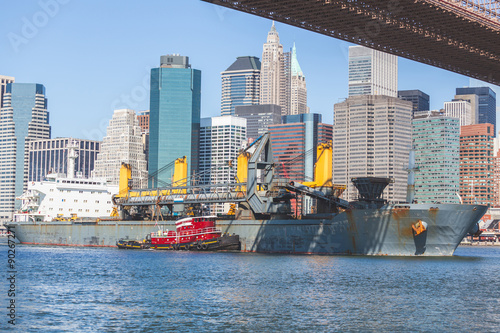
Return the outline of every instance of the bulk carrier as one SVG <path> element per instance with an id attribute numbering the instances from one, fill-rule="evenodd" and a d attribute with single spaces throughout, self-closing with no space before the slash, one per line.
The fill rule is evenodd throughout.
<path id="1" fill-rule="evenodd" d="M 279 177 L 272 156 L 269 133 L 256 140 L 238 156 L 237 178 L 244 181 L 226 185 L 229 190 L 223 193 L 214 191 L 223 184 L 204 186 L 186 186 L 189 182 L 181 177 L 187 174 L 187 167 L 183 159 L 176 160 L 176 170 L 172 187 L 159 189 L 133 190 L 128 187 L 131 171 L 129 165 L 122 165 L 119 193 L 113 197 L 116 213 L 114 217 L 101 219 L 86 219 L 48 222 L 28 219 L 7 224 L 14 232 L 20 242 L 26 244 L 82 246 L 115 246 L 118 239 L 142 240 L 149 234 L 158 230 L 166 232 L 175 230 L 175 218 L 186 216 L 203 216 L 206 204 L 234 202 L 234 214 L 226 214 L 215 219 L 215 225 L 223 234 L 239 236 L 241 251 L 271 253 L 380 255 L 403 256 L 450 256 L 467 233 L 475 228 L 488 207 L 483 205 L 447 204 L 413 204 L 413 185 L 409 182 L 408 203 L 399 204 L 389 203 L 381 196 L 390 179 L 367 177 L 351 179 L 359 192 L 359 199 L 351 203 L 339 198 L 346 187 L 332 184 L 332 146 L 327 144 L 319 146 L 314 181 L 301 184 Z M 303 202 L 306 197 L 312 202 L 311 212 L 297 217 L 292 214 L 292 201 Z M 184 171 L 177 173 L 177 166 Z"/>

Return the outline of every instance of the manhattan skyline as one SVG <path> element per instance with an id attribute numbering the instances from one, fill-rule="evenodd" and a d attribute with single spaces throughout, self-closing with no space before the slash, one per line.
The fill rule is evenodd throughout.
<path id="1" fill-rule="evenodd" d="M 188 56 L 193 67 L 202 71 L 201 102 L 201 117 L 220 116 L 221 81 L 220 74 L 240 56 L 262 56 L 262 48 L 273 21 L 195 0 L 176 1 L 154 1 L 143 4 L 112 2 L 108 3 L 46 0 L 7 4 L 0 15 L 3 24 L 0 35 L 0 75 L 14 76 L 18 83 L 40 83 L 46 87 L 53 137 L 70 136 L 101 141 L 115 109 L 128 108 L 138 111 L 149 109 L 149 81 L 151 68 L 157 67 L 159 56 L 174 53 Z M 325 123 L 333 124 L 333 105 L 348 97 L 348 48 L 352 44 L 276 22 L 275 24 L 285 51 L 289 52 L 295 41 L 302 70 L 307 78 L 308 104 L 311 113 L 321 113 Z M 399 58 L 398 90 L 419 89 L 431 96 L 431 109 L 442 109 L 444 102 L 453 100 L 456 88 L 470 86 L 468 77 Z"/>

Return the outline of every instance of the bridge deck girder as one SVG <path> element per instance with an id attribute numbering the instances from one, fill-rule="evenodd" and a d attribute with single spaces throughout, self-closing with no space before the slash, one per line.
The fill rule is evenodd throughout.
<path id="1" fill-rule="evenodd" d="M 433 0 L 360 0 L 356 1 L 348 0 L 338 1 L 326 0 L 202 0 L 295 26 L 406 58 L 495 84 L 500 86 L 500 23 L 495 20 L 484 18 L 465 9 L 451 7 L 450 2 Z"/>

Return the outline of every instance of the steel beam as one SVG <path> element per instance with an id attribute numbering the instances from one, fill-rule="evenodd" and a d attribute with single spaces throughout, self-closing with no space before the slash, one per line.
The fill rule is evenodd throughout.
<path id="1" fill-rule="evenodd" d="M 324 0 L 201 0 L 267 18 L 343 40 L 451 71 L 500 86 L 500 22 L 498 18 L 492 18 L 491 8 L 497 11 L 495 6 L 482 4 L 474 11 L 463 7 L 455 1 L 431 0 L 346 0 L 340 1 Z M 487 16 L 480 13 L 486 7 L 490 8 Z"/>

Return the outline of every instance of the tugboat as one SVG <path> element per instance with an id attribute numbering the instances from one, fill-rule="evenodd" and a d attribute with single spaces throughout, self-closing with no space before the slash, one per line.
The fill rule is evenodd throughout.
<path id="1" fill-rule="evenodd" d="M 133 240 L 125 239 L 120 239 L 116 244 L 119 249 L 148 249 L 150 245 L 149 242 Z"/>
<path id="2" fill-rule="evenodd" d="M 176 221 L 176 231 L 163 231 L 153 232 L 146 237 L 146 242 L 150 243 L 150 248 L 162 250 L 187 250 L 206 251 L 229 250 L 240 250 L 240 243 L 238 235 L 234 235 L 223 234 L 221 230 L 215 227 L 216 216 L 201 216 L 199 217 L 190 217 L 181 219 Z"/>

